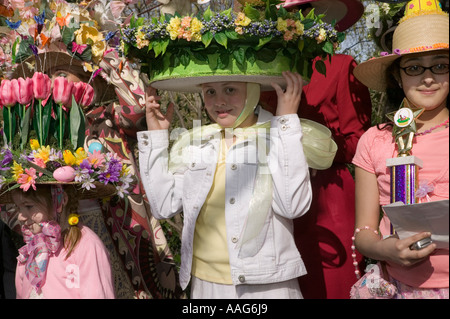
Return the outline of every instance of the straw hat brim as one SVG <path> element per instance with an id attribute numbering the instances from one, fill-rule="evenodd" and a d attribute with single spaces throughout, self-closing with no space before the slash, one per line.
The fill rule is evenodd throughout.
<path id="1" fill-rule="evenodd" d="M 372 89 L 379 91 L 385 91 L 387 87 L 386 71 L 392 64 L 396 60 L 404 56 L 421 53 L 431 53 L 448 52 L 449 36 L 449 19 L 447 15 L 427 15 L 417 16 L 409 19 L 399 24 L 394 33 L 393 44 L 393 54 L 371 59 L 358 65 L 353 71 L 356 78 L 363 84 Z"/>
<path id="2" fill-rule="evenodd" d="M 42 182 L 36 183 L 37 187 L 40 185 L 73 185 L 77 190 L 78 200 L 89 199 L 100 199 L 113 196 L 117 193 L 116 189 L 113 185 L 109 184 L 106 185 L 102 183 L 98 182 L 94 182 L 95 188 L 89 189 L 91 190 L 81 189 L 81 184 L 76 182 L 64 182 L 51 181 L 47 182 Z M 4 185 L 0 191 L 0 205 L 8 204 L 12 204 L 13 202 L 11 194 L 11 191 L 8 191 L 8 185 Z M 28 189 L 29 192 L 33 191 L 33 189 Z"/>

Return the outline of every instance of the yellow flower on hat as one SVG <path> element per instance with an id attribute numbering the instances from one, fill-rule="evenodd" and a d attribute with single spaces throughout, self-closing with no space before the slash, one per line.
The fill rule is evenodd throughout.
<path id="1" fill-rule="evenodd" d="M 13 174 L 13 178 L 16 182 L 20 176 L 21 175 L 22 175 L 24 171 L 22 165 L 14 161 L 13 163 L 12 170 Z"/>
<path id="2" fill-rule="evenodd" d="M 83 44 L 90 44 L 92 52 L 92 58 L 95 63 L 99 63 L 101 59 L 106 48 L 106 43 L 104 40 L 103 34 L 97 30 L 97 28 L 88 24 L 89 23 L 81 24 L 80 29 L 74 32 L 75 38 L 75 42 L 80 45 Z"/>
<path id="3" fill-rule="evenodd" d="M 235 20 L 235 25 L 240 26 L 248 26 L 250 24 L 251 20 L 251 19 L 246 16 L 243 12 L 239 12 Z"/>
<path id="4" fill-rule="evenodd" d="M 42 146 L 38 149 L 37 149 L 35 154 L 34 152 L 34 157 L 38 159 L 40 159 L 45 163 L 49 162 L 50 152 L 51 151 L 50 146 L 46 145 L 48 146 Z"/>
<path id="5" fill-rule="evenodd" d="M 171 18 L 168 26 L 167 27 L 167 31 L 169 32 L 171 40 L 173 40 L 177 39 L 179 34 L 179 30 L 181 29 L 181 19 L 178 17 L 175 17 Z"/>
<path id="6" fill-rule="evenodd" d="M 136 43 L 138 48 L 141 49 L 149 45 L 149 41 L 145 38 L 145 32 L 142 32 L 142 30 L 144 26 L 142 26 L 137 30 L 136 37 Z"/>

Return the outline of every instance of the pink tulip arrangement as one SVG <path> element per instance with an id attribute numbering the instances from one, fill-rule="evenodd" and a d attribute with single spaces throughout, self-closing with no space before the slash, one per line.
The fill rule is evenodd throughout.
<path id="1" fill-rule="evenodd" d="M 94 89 L 88 83 L 78 82 L 69 82 L 65 77 L 57 77 L 52 81 L 45 73 L 35 72 L 32 78 L 20 78 L 11 80 L 5 79 L 1 81 L 0 90 L 0 105 L 3 111 L 5 121 L 4 130 L 8 143 L 12 143 L 17 129 L 21 137 L 21 149 L 26 144 L 30 130 L 35 129 L 40 145 L 45 145 L 49 134 L 52 133 L 58 141 L 59 147 L 63 147 L 63 140 L 69 136 L 74 147 L 81 143 L 78 138 L 84 133 L 84 116 L 79 106 L 85 107 L 92 103 L 94 96 Z M 70 127 L 66 128 L 67 121 Z"/>

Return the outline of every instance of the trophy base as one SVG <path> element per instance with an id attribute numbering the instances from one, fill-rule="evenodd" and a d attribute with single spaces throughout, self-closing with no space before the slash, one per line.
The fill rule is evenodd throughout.
<path id="1" fill-rule="evenodd" d="M 390 167 L 391 177 L 391 203 L 402 201 L 405 204 L 413 204 L 418 202 L 415 195 L 419 183 L 418 172 L 419 168 L 423 167 L 423 161 L 414 156 L 406 156 L 404 157 L 390 158 L 386 160 L 386 166 Z"/>

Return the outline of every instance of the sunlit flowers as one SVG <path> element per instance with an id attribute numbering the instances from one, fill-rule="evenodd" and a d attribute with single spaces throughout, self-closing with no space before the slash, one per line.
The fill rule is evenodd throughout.
<path id="1" fill-rule="evenodd" d="M 23 170 L 24 172 L 22 165 L 14 161 L 13 164 L 12 169 L 11 167 L 12 173 L 12 177 L 14 181 L 16 181 L 18 180 L 20 175 L 23 174 Z"/>
<path id="2" fill-rule="evenodd" d="M 74 32 L 75 38 L 76 43 L 80 45 L 87 44 L 91 44 L 92 54 L 92 58 L 95 63 L 98 63 L 101 59 L 106 48 L 106 43 L 104 40 L 103 34 L 93 26 L 88 25 L 90 24 L 84 23 L 86 24 L 81 24 L 80 29 Z"/>
<path id="3" fill-rule="evenodd" d="M 17 181 L 18 184 L 20 184 L 20 188 L 24 191 L 29 191 L 27 190 L 31 187 L 35 190 L 36 190 L 35 181 L 37 177 L 36 174 L 36 169 L 32 168 L 28 168 L 30 169 L 25 169 L 25 172 L 19 175 L 19 177 Z"/>
<path id="4" fill-rule="evenodd" d="M 203 27 L 202 23 L 197 18 L 193 18 L 189 16 L 186 16 L 181 19 L 178 17 L 172 17 L 167 27 L 171 40 L 180 39 L 184 39 L 188 41 L 198 42 L 201 41 L 201 34 L 200 32 Z"/>
<path id="5" fill-rule="evenodd" d="M 34 153 L 33 151 L 33 155 L 35 159 L 39 159 L 46 163 L 49 161 L 50 153 L 51 151 L 50 146 L 45 146 L 38 148 Z"/>
<path id="6" fill-rule="evenodd" d="M 32 138 L 29 145 L 34 145 L 35 149 L 29 152 L 24 152 L 16 159 L 11 151 L 6 147 L 0 151 L 0 161 L 4 167 L 0 171 L 0 187 L 7 184 L 15 183 L 20 184 L 20 188 L 26 191 L 31 188 L 35 189 L 35 185 L 43 181 L 65 181 L 59 173 L 63 169 L 66 171 L 71 171 L 72 177 L 71 181 L 78 183 L 80 188 L 88 190 L 96 188 L 96 183 L 101 183 L 107 185 L 113 185 L 116 189 L 118 195 L 123 198 L 129 192 L 130 186 L 133 182 L 133 176 L 131 168 L 122 163 L 121 159 L 114 153 L 103 153 L 97 150 L 90 152 L 81 147 L 74 151 L 68 150 L 59 150 L 48 145 L 44 146 L 39 146 Z"/>
<path id="7" fill-rule="evenodd" d="M 286 41 L 290 41 L 297 38 L 302 35 L 304 34 L 304 26 L 300 21 L 291 19 L 286 19 L 286 20 L 279 17 L 277 20 L 277 30 L 283 33 L 283 39 Z"/>

